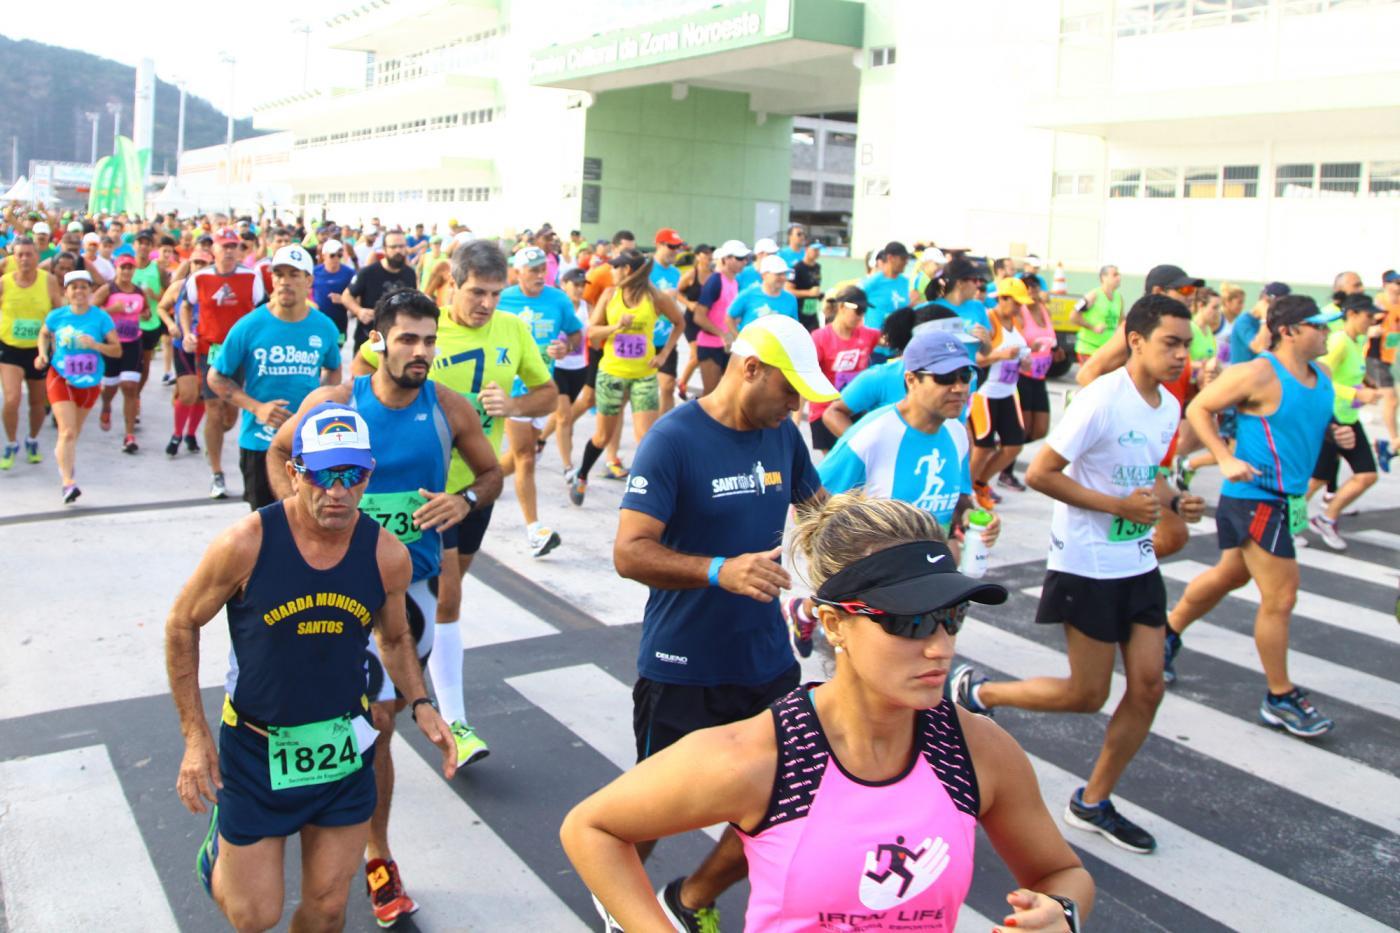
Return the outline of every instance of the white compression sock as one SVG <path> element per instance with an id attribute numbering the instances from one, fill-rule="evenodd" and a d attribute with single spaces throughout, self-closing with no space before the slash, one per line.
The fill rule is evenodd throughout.
<path id="1" fill-rule="evenodd" d="M 449 724 L 456 721 L 466 722 L 465 707 L 463 693 L 463 648 L 459 622 L 435 623 L 433 650 L 428 660 L 428 666 L 441 715 Z"/>

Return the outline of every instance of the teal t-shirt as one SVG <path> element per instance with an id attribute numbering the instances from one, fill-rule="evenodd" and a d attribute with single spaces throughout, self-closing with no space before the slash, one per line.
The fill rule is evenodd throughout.
<path id="1" fill-rule="evenodd" d="M 107 335 L 116 331 L 114 320 L 104 310 L 94 307 L 80 314 L 72 310 L 71 306 L 66 305 L 52 311 L 46 316 L 44 325 L 54 337 L 54 353 L 50 364 L 73 388 L 93 388 L 100 384 L 105 372 L 105 365 L 101 354 L 95 350 L 82 348 L 78 339 L 83 335 L 89 336 L 98 344 L 104 343 Z"/>

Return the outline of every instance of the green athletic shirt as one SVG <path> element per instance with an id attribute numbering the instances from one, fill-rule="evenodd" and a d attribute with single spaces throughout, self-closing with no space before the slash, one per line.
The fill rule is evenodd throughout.
<path id="1" fill-rule="evenodd" d="M 1075 353 L 1087 356 L 1091 355 L 1106 343 L 1113 335 L 1123 316 L 1123 300 L 1121 290 L 1114 293 L 1111 299 L 1106 296 L 1101 289 L 1095 289 L 1091 294 L 1094 298 L 1093 302 L 1082 314 L 1087 326 L 1078 331 L 1075 344 Z M 1096 333 L 1090 328 L 1100 324 L 1104 325 L 1103 333 Z"/>
<path id="2" fill-rule="evenodd" d="M 457 391 L 474 405 L 494 450 L 500 454 L 504 437 L 504 420 L 485 414 L 477 395 L 486 384 L 495 383 L 509 395 L 516 376 L 530 389 L 551 382 L 550 372 L 534 339 L 529 325 L 516 315 L 497 311 L 482 328 L 467 328 L 452 320 L 449 308 L 442 308 L 439 320 L 436 354 L 429 376 L 437 385 Z M 457 492 L 471 485 L 476 477 L 454 449 L 448 475 L 447 492 Z M 361 357 L 376 368 L 380 359 L 367 341 L 360 350 Z"/>
<path id="3" fill-rule="evenodd" d="M 1343 331 L 1334 331 L 1328 336 L 1327 351 L 1320 361 L 1330 369 L 1334 393 L 1334 420 L 1341 424 L 1354 424 L 1359 420 L 1360 410 L 1352 406 L 1357 387 L 1361 385 L 1365 375 L 1365 354 L 1368 338 L 1364 335 L 1353 339 Z"/>
<path id="4" fill-rule="evenodd" d="M 1215 334 L 1207 331 L 1200 327 L 1196 322 L 1192 321 L 1191 326 L 1192 338 L 1189 348 L 1189 355 L 1192 362 L 1201 362 L 1217 355 L 1217 343 Z"/>
<path id="5" fill-rule="evenodd" d="M 162 295 L 159 267 L 158 261 L 152 259 L 145 267 L 136 269 L 133 275 L 133 282 L 140 287 L 148 290 L 158 302 Z M 143 331 L 151 331 L 159 329 L 163 323 L 152 304 L 150 318 L 141 320 L 139 328 Z"/>

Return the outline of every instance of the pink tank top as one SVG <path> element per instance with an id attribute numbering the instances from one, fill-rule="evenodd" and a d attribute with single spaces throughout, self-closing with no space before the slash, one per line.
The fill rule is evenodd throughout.
<path id="1" fill-rule="evenodd" d="M 752 834 L 740 832 L 748 863 L 751 888 L 745 929 L 788 933 L 840 931 L 952 931 L 971 883 L 979 798 L 976 778 L 954 707 L 947 700 L 918 714 L 915 728 L 916 752 L 905 774 L 877 785 L 848 776 L 831 751 L 805 685 L 773 705 L 780 758 L 768 813 Z"/>
<path id="2" fill-rule="evenodd" d="M 110 290 L 104 309 L 112 319 L 120 341 L 125 344 L 141 339 L 140 325 L 142 312 L 146 309 L 146 297 L 140 289 L 130 293 L 122 292 L 114 286 Z"/>
<path id="3" fill-rule="evenodd" d="M 721 295 L 709 309 L 708 318 L 712 325 L 723 331 L 728 328 L 727 310 L 738 293 L 737 279 L 729 278 L 716 271 L 721 280 Z M 706 331 L 700 331 L 695 345 L 703 347 L 724 347 L 723 339 Z"/>
<path id="4" fill-rule="evenodd" d="M 1028 306 L 1022 306 L 1021 311 L 1021 333 L 1033 352 L 1021 361 L 1020 372 L 1031 378 L 1042 380 L 1046 378 L 1053 361 L 1052 352 L 1057 342 L 1056 335 L 1047 310 L 1047 324 L 1041 326 Z"/>

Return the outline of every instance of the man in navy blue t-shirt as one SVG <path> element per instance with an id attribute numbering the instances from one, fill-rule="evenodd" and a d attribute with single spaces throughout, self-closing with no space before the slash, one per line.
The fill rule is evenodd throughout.
<path id="1" fill-rule="evenodd" d="M 344 246 L 338 241 L 330 238 L 321 247 L 322 263 L 314 267 L 311 300 L 320 311 L 330 317 L 337 327 L 343 343 L 348 327 L 347 309 L 341 302 L 341 295 L 354 277 L 355 269 L 344 261 Z"/>
<path id="2" fill-rule="evenodd" d="M 613 557 L 619 574 L 651 587 L 643 621 L 633 709 L 639 761 L 694 731 L 755 716 L 798 685 L 799 674 L 777 598 L 792 583 L 781 563 L 781 542 L 789 509 L 819 504 L 825 497 L 805 443 L 790 418 L 802 401 L 825 402 L 840 397 L 820 368 L 810 335 L 797 320 L 770 314 L 745 327 L 731 346 L 731 358 L 714 392 L 678 407 L 658 421 L 639 446 L 622 504 Z M 695 911 L 708 907 L 746 869 L 742 847 L 731 828 L 699 871 L 667 885 L 665 905 L 679 929 Z"/>

